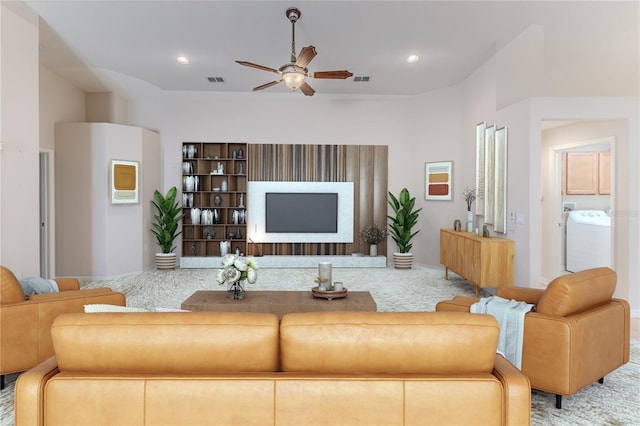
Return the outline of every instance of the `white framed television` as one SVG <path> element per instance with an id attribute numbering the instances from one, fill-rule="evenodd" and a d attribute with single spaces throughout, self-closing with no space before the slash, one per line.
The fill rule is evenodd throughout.
<path id="1" fill-rule="evenodd" d="M 353 243 L 354 193 L 353 182 L 292 182 L 250 181 L 247 185 L 247 194 L 248 204 L 247 235 L 250 240 L 256 243 L 322 243 L 326 242 L 345 243 Z"/>

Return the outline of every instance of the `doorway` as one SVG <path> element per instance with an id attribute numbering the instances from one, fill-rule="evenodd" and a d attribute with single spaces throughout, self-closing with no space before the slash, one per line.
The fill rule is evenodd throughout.
<path id="1" fill-rule="evenodd" d="M 615 136 L 593 139 L 588 139 L 589 132 L 579 131 L 581 122 L 575 122 L 569 124 L 573 129 L 565 131 L 553 129 L 552 137 L 545 133 L 545 126 L 543 126 L 542 142 L 542 202 L 541 206 L 542 232 L 541 275 L 543 284 L 547 284 L 555 277 L 569 273 L 566 269 L 566 256 L 567 252 L 566 225 L 570 210 L 594 210 L 608 212 L 613 209 L 615 196 L 614 168 L 615 160 Z M 601 152 L 610 150 L 610 195 L 572 195 L 564 193 L 563 164 L 563 157 L 570 152 Z M 613 240 L 615 221 L 612 216 L 610 230 L 612 252 L 614 248 Z M 581 137 L 571 137 L 572 133 Z M 615 258 L 611 252 L 611 260 Z"/>
<path id="2" fill-rule="evenodd" d="M 54 241 L 53 234 L 54 230 L 53 223 L 53 151 L 49 150 L 41 150 L 39 154 L 39 227 L 40 255 L 40 276 L 44 278 L 53 278 L 55 274 L 54 267 Z"/>

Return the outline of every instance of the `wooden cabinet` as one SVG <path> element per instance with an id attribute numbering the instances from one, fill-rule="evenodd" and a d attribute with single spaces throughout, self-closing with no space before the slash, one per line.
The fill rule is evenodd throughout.
<path id="1" fill-rule="evenodd" d="M 566 160 L 566 195 L 593 195 L 597 193 L 598 172 L 597 161 L 597 152 L 568 152 Z"/>
<path id="2" fill-rule="evenodd" d="M 605 195 L 611 195 L 611 182 L 610 159 L 610 151 L 603 151 L 598 153 L 598 194 Z"/>
<path id="3" fill-rule="evenodd" d="M 602 151 L 600 152 L 566 152 L 563 160 L 564 174 L 563 172 L 565 191 L 565 195 L 609 195 L 611 191 L 610 156 L 610 151 Z"/>
<path id="4" fill-rule="evenodd" d="M 448 279 L 448 271 L 451 270 L 476 286 L 476 297 L 479 287 L 512 287 L 514 282 L 514 241 L 502 238 L 487 238 L 479 237 L 472 233 L 455 231 L 451 229 L 440 229 L 440 263 L 445 266 L 445 278 Z"/>
<path id="5" fill-rule="evenodd" d="M 247 175 L 247 143 L 207 142 L 183 142 L 182 147 L 182 205 L 185 216 L 182 225 L 182 256 L 220 256 L 220 242 L 229 241 L 229 253 L 246 253 Z"/>

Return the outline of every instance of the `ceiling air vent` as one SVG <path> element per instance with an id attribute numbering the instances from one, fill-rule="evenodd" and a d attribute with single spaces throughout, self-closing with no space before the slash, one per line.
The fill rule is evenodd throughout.
<path id="1" fill-rule="evenodd" d="M 224 78 L 222 77 L 207 77 L 208 81 L 211 83 L 224 83 Z"/>
<path id="2" fill-rule="evenodd" d="M 354 82 L 369 82 L 370 78 L 370 76 L 355 76 L 354 78 Z"/>

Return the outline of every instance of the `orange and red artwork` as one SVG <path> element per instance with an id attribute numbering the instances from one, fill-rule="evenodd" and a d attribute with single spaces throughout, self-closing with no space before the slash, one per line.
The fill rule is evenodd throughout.
<path id="1" fill-rule="evenodd" d="M 426 183 L 425 200 L 452 200 L 452 161 L 445 161 L 443 162 L 435 162 L 431 163 L 427 162 L 425 166 L 426 180 L 425 185 Z"/>

